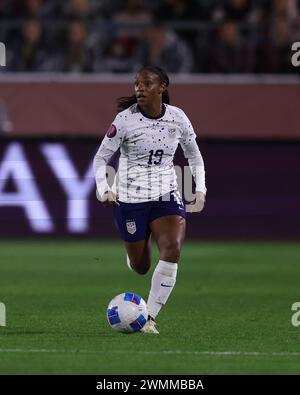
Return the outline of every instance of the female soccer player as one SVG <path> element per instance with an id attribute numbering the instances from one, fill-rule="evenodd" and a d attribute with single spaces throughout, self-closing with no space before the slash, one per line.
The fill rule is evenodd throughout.
<path id="1" fill-rule="evenodd" d="M 186 211 L 201 211 L 204 205 L 206 193 L 204 163 L 196 141 L 196 135 L 188 118 L 182 110 L 169 104 L 169 97 L 167 89 L 169 82 L 168 75 L 161 68 L 153 66 L 145 66 L 137 73 L 134 85 L 135 92 L 134 96 L 119 98 L 118 103 L 119 113 L 108 130 L 94 159 L 94 167 L 98 199 L 107 207 L 113 207 L 114 215 L 127 252 L 127 263 L 129 268 L 140 274 L 148 273 L 151 263 L 151 234 L 157 244 L 160 255 L 160 259 L 153 273 L 150 291 L 147 304 L 149 314 L 148 321 L 142 329 L 143 332 L 159 334 L 155 320 L 161 308 L 167 301 L 175 284 L 181 248 L 185 236 L 186 218 Z M 196 184 L 195 200 L 185 208 L 178 190 L 173 160 L 178 144 L 180 144 L 187 159 Z M 109 186 L 106 177 L 106 166 L 111 157 L 120 147 L 119 169 L 113 187 Z"/>

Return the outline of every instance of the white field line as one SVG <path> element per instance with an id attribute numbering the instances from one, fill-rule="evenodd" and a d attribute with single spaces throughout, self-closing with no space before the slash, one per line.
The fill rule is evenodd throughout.
<path id="1" fill-rule="evenodd" d="M 300 352 L 267 352 L 227 351 L 194 351 L 172 350 L 150 351 L 141 351 L 119 350 L 98 350 L 62 349 L 32 349 L 10 348 L 0 348 L 0 353 L 47 353 L 78 354 L 127 354 L 156 355 L 174 355 L 217 356 L 256 356 L 293 357 L 300 357 Z"/>

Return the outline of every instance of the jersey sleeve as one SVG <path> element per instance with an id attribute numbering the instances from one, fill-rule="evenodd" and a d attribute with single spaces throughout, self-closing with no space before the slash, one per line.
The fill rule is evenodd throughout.
<path id="1" fill-rule="evenodd" d="M 185 158 L 187 158 L 191 172 L 195 181 L 196 189 L 194 190 L 202 192 L 206 194 L 205 170 L 204 163 L 203 159 L 196 140 L 196 134 L 190 121 L 182 110 L 182 114 L 181 127 L 182 133 L 180 141 L 180 144 L 183 150 Z"/>
<path id="2" fill-rule="evenodd" d="M 104 193 L 111 189 L 107 181 L 106 172 L 106 166 L 109 161 L 113 155 L 119 148 L 123 140 L 125 128 L 125 126 L 121 118 L 118 114 L 113 122 L 108 129 L 104 138 L 94 158 L 93 163 L 94 173 L 98 194 L 102 197 Z"/>

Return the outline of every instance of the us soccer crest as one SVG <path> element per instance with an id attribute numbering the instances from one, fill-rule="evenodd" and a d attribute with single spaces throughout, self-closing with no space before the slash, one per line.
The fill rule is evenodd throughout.
<path id="1" fill-rule="evenodd" d="M 136 224 L 134 220 L 127 220 L 126 223 L 127 232 L 130 234 L 134 234 L 136 231 Z"/>

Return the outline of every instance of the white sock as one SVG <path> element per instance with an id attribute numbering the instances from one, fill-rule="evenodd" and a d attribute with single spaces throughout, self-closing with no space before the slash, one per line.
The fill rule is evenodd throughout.
<path id="1" fill-rule="evenodd" d="M 126 255 L 127 259 L 127 265 L 131 271 L 133 270 L 131 264 L 130 265 L 130 260 L 128 256 L 129 255 Z"/>
<path id="2" fill-rule="evenodd" d="M 148 312 L 151 317 L 155 319 L 159 312 L 162 306 L 165 305 L 172 291 L 176 281 L 176 279 L 178 264 L 164 261 L 160 260 L 157 265 L 153 273 L 150 291 L 147 304 Z"/>

